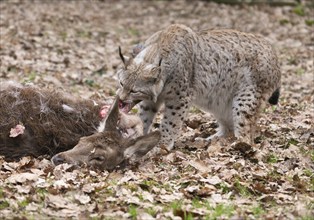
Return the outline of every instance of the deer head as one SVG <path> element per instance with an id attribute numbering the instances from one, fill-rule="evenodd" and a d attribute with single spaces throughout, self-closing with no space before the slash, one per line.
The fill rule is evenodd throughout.
<path id="1" fill-rule="evenodd" d="M 106 119 L 103 131 L 94 134 L 86 137 L 82 137 L 77 145 L 72 149 L 55 155 L 52 159 L 53 164 L 56 165 L 63 163 L 69 163 L 78 166 L 86 165 L 89 167 L 102 170 L 112 170 L 125 161 L 126 161 L 131 157 L 137 159 L 141 158 L 157 144 L 160 138 L 160 132 L 155 132 L 142 136 L 134 138 L 126 137 L 128 138 L 123 137 L 119 129 L 117 128 L 118 124 L 128 124 L 128 117 L 120 117 L 119 116 L 119 97 L 117 97 L 110 110 Z M 120 121 L 125 119 L 124 123 Z"/>

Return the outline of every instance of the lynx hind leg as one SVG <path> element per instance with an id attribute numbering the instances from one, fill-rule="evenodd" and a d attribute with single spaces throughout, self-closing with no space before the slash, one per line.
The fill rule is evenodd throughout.
<path id="1" fill-rule="evenodd" d="M 208 141 L 212 140 L 216 138 L 226 137 L 229 134 L 233 132 L 233 123 L 232 119 L 233 118 L 227 117 L 227 121 L 226 119 L 217 119 L 218 123 L 218 129 L 216 133 L 206 138 L 205 140 Z M 229 118 L 231 119 L 229 120 L 228 120 Z"/>
<path id="2" fill-rule="evenodd" d="M 158 110 L 160 106 L 159 102 L 158 104 L 157 104 L 151 101 L 142 101 L 140 104 L 140 117 L 143 123 L 143 130 L 144 134 L 146 134 L 148 133 L 152 123 Z"/>
<path id="3" fill-rule="evenodd" d="M 262 97 L 261 93 L 257 92 L 254 87 L 244 86 L 242 90 L 234 97 L 233 102 L 232 110 L 234 126 L 234 134 L 237 139 L 244 142 L 248 143 L 253 144 L 256 122 L 258 115 L 263 103 L 265 102 Z"/>

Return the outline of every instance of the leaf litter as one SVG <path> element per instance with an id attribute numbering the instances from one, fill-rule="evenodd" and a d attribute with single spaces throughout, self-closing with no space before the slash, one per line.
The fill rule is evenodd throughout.
<path id="1" fill-rule="evenodd" d="M 114 95 L 117 87 L 115 72 L 120 63 L 117 48 L 122 45 L 123 50 L 131 52 L 134 45 L 145 40 L 148 36 L 172 23 L 182 23 L 196 30 L 212 28 L 232 28 L 265 36 L 277 50 L 282 69 L 282 92 L 279 106 L 266 108 L 258 122 L 260 130 L 253 146 L 228 140 L 214 140 L 210 143 L 197 139 L 206 137 L 214 132 L 217 125 L 211 115 L 192 108 L 181 136 L 176 142 L 175 149 L 167 155 L 147 160 L 118 171 L 94 171 L 84 168 L 76 169 L 71 165 L 64 164 L 53 168 L 48 157 L 37 158 L 25 157 L 16 162 L 9 162 L 0 157 L 0 218 L 13 219 L 49 219 L 68 218 L 91 219 L 259 219 L 310 219 L 314 214 L 314 125 L 313 36 L 314 26 L 310 25 L 311 9 L 303 4 L 299 5 L 304 11 L 304 16 L 297 15 L 295 6 L 273 7 L 268 6 L 226 5 L 203 1 L 136 1 L 132 2 L 122 1 L 60 1 L 56 2 L 0 1 L 0 81 L 13 80 L 24 83 L 32 83 L 53 89 L 63 89 L 78 96 L 100 100 Z M 10 135 L 17 136 L 23 133 L 23 125 L 17 125 Z"/>

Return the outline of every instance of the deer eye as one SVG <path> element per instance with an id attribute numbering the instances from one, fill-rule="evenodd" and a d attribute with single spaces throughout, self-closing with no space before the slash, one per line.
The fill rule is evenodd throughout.
<path id="1" fill-rule="evenodd" d="M 89 160 L 94 161 L 96 161 L 94 162 L 100 163 L 104 162 L 105 158 L 104 156 L 98 156 L 96 155 L 94 156 Z"/>
<path id="2" fill-rule="evenodd" d="M 123 87 L 124 84 L 120 81 L 121 82 L 119 82 L 121 87 Z"/>

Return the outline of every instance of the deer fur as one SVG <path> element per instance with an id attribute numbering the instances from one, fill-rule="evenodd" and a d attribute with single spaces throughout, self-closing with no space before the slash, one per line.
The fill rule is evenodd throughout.
<path id="1" fill-rule="evenodd" d="M 59 152 L 71 149 L 76 145 L 81 137 L 90 135 L 96 132 L 98 126 L 101 120 L 99 113 L 102 104 L 89 100 L 76 98 L 64 92 L 45 89 L 39 89 L 38 87 L 29 85 L 25 86 L 14 82 L 1 82 L 0 87 L 0 155 L 4 155 L 7 160 L 15 160 L 25 156 L 32 156 L 37 157 L 41 155 L 53 155 Z M 24 133 L 14 137 L 10 137 L 10 130 L 20 124 L 25 127 Z"/>

